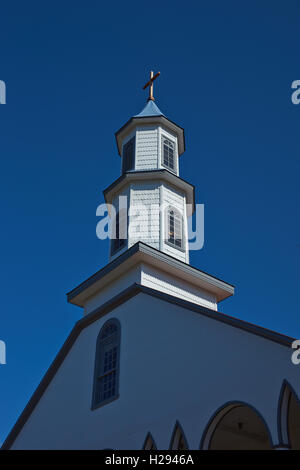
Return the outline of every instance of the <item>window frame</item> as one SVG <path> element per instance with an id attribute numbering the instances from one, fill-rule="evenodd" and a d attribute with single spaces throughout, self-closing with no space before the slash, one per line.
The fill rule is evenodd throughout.
<path id="1" fill-rule="evenodd" d="M 97 337 L 96 345 L 95 358 L 94 371 L 93 384 L 92 399 L 91 410 L 93 410 L 103 406 L 119 398 L 119 383 L 120 361 L 121 328 L 120 321 L 116 318 L 109 319 L 103 324 Z M 111 370 L 115 370 L 115 394 L 109 398 L 99 401 L 96 399 L 98 392 L 99 383 L 98 382 L 100 376 L 100 380 L 110 372 L 108 372 L 105 374 L 100 374 L 101 369 L 104 363 L 103 348 L 104 343 L 106 338 L 101 337 L 104 331 L 110 324 L 114 324 L 117 328 L 116 337 L 114 341 L 115 347 L 117 347 L 117 354 L 116 367 Z"/>
<path id="2" fill-rule="evenodd" d="M 178 160 L 177 147 L 176 140 L 174 140 L 168 136 L 162 133 L 161 136 L 161 165 L 169 171 L 175 174 L 176 176 L 178 173 Z M 173 150 L 174 168 L 169 167 L 168 165 L 164 163 L 164 140 L 166 140 L 173 144 L 174 148 Z"/>
<path id="3" fill-rule="evenodd" d="M 180 210 L 173 206 L 169 206 L 166 208 L 165 215 L 165 236 L 164 243 L 180 251 L 184 252 L 186 251 L 185 244 L 184 222 L 184 216 L 181 212 Z M 176 244 L 169 241 L 169 213 L 172 211 L 179 215 L 181 222 L 181 239 L 182 241 L 181 246 L 176 245 Z"/>

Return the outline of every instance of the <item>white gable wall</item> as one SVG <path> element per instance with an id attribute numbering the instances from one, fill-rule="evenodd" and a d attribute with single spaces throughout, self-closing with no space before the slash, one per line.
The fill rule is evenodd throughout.
<path id="1" fill-rule="evenodd" d="M 291 351 L 286 347 L 148 295 L 140 293 L 83 330 L 13 445 L 13 449 L 65 449 L 141 449 L 147 432 L 151 431 L 159 449 L 168 449 L 175 421 L 179 420 L 191 449 L 197 449 L 206 425 L 217 409 L 228 401 L 236 400 L 248 403 L 257 409 L 266 421 L 272 435 L 273 443 L 277 445 L 277 405 L 283 379 L 287 379 L 298 393 L 300 392 L 300 379 L 297 367 L 290 362 Z M 111 317 L 117 317 L 121 324 L 120 397 L 109 404 L 92 411 L 90 407 L 92 394 L 95 349 L 97 336 L 104 322 Z"/>

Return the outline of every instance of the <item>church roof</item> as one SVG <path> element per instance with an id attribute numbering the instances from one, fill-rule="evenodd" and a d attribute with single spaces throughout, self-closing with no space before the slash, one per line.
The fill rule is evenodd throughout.
<path id="1" fill-rule="evenodd" d="M 160 110 L 156 104 L 153 102 L 155 101 L 149 100 L 146 105 L 140 113 L 134 116 L 135 117 L 140 117 L 159 116 L 164 116 L 164 115 Z"/>

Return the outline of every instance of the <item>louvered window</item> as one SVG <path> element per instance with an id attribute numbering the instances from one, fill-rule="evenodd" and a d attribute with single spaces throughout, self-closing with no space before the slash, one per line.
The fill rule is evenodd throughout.
<path id="1" fill-rule="evenodd" d="M 114 224 L 112 232 L 111 247 L 111 255 L 115 254 L 118 251 L 124 247 L 126 243 L 126 237 L 125 228 L 126 222 L 125 217 L 127 217 L 127 215 L 126 210 L 122 209 L 117 212 L 115 216 L 115 220 L 113 222 Z"/>
<path id="2" fill-rule="evenodd" d="M 122 169 L 123 174 L 124 173 L 126 172 L 134 169 L 135 151 L 135 137 L 134 137 L 128 141 L 123 147 Z"/>

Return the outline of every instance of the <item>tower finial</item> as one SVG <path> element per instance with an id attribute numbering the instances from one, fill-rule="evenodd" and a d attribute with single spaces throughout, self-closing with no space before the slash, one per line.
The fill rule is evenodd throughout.
<path id="1" fill-rule="evenodd" d="M 150 73 L 150 79 L 143 87 L 143 89 L 146 89 L 149 85 L 149 96 L 147 101 L 153 101 L 155 100 L 153 96 L 153 83 L 156 78 L 160 75 L 160 72 L 157 72 L 154 76 L 154 72 L 152 70 Z"/>

